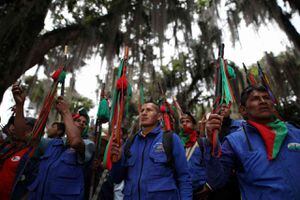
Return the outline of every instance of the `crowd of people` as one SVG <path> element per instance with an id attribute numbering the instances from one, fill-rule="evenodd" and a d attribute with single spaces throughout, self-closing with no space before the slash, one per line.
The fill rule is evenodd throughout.
<path id="1" fill-rule="evenodd" d="M 112 168 L 108 171 L 94 157 L 96 149 L 95 138 L 85 134 L 89 121 L 89 116 L 84 111 L 72 115 L 69 105 L 63 97 L 57 97 L 55 107 L 61 116 L 61 121 L 51 122 L 45 131 L 47 135 L 36 141 L 32 139 L 31 133 L 36 123 L 36 119 L 24 116 L 24 105 L 25 99 L 24 92 L 18 84 L 13 84 L 12 91 L 15 102 L 14 112 L 2 130 L 0 138 L 0 200 L 14 199 L 51 200 L 61 199 L 68 200 L 94 199 L 141 200 L 145 199 L 154 200 L 225 200 L 229 199 L 258 200 L 300 200 L 300 187 L 297 183 L 300 179 L 300 129 L 295 125 L 285 122 L 276 115 L 273 103 L 266 88 L 260 85 L 252 85 L 243 90 L 239 110 L 243 119 L 235 120 L 230 117 L 230 106 L 224 103 L 220 107 L 219 112 L 209 113 L 199 121 L 188 111 L 183 111 L 179 120 L 181 130 L 177 133 L 165 129 L 160 105 L 153 101 L 148 101 L 141 106 L 139 113 L 139 130 L 128 134 L 128 137 L 122 137 L 120 144 L 113 138 L 108 142 L 109 138 L 103 137 L 102 147 L 110 143 L 112 162 Z M 103 158 L 104 147 L 99 155 Z M 215 146 L 214 142 L 216 135 L 218 140 Z"/>

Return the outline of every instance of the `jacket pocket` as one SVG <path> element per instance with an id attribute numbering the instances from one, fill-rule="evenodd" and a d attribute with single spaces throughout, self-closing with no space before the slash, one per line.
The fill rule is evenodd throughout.
<path id="1" fill-rule="evenodd" d="M 65 195 L 80 195 L 83 191 L 83 184 L 77 183 L 76 182 L 72 183 L 68 183 L 68 184 L 61 182 L 54 182 L 52 183 L 51 184 L 50 191 L 48 191 L 52 194 Z"/>
<path id="2" fill-rule="evenodd" d="M 83 191 L 84 189 L 82 184 L 78 183 L 67 183 L 69 184 L 63 183 L 53 182 L 52 184 L 51 182 L 51 187 L 49 189 L 49 199 L 62 200 L 79 200 L 84 199 L 84 195 Z"/>
<path id="3" fill-rule="evenodd" d="M 162 177 L 172 177 L 173 170 L 169 167 L 168 168 L 167 161 L 167 157 L 165 153 L 166 152 L 158 152 L 160 153 L 154 152 L 150 152 L 149 156 L 153 166 L 149 171 L 149 178 Z"/>
<path id="4" fill-rule="evenodd" d="M 174 180 L 167 178 L 165 178 L 161 177 L 163 178 L 149 180 L 147 185 L 148 191 L 149 192 L 165 191 L 172 190 L 177 190 L 177 187 Z"/>
<path id="5" fill-rule="evenodd" d="M 76 158 L 76 153 L 75 155 L 71 154 L 66 154 L 64 153 L 59 161 L 60 163 L 57 164 L 58 168 L 56 174 L 58 178 L 71 179 L 77 179 L 79 182 L 82 178 L 83 180 L 83 169 L 82 165 L 78 164 Z"/>
<path id="6" fill-rule="evenodd" d="M 267 166 L 269 165 L 264 163 L 269 162 L 266 157 L 262 152 L 254 151 L 253 152 L 249 152 L 244 155 L 243 166 L 244 174 L 246 175 L 246 179 L 254 183 L 255 181 L 259 181 L 263 179 L 261 178 L 268 176 L 273 173 L 269 173 L 270 169 Z"/>
<path id="7" fill-rule="evenodd" d="M 161 178 L 159 179 L 155 179 L 149 180 L 149 182 L 147 184 L 147 188 L 148 192 L 147 195 L 147 199 L 156 200 L 156 199 L 159 200 L 163 199 L 164 200 L 175 200 L 180 199 L 179 194 L 179 192 L 175 183 L 174 180 L 166 178 Z"/>
<path id="8" fill-rule="evenodd" d="M 167 161 L 167 156 L 163 148 L 164 147 L 161 147 L 159 148 L 157 144 L 156 146 L 152 147 L 152 149 L 150 151 L 149 156 L 155 164 L 156 163 L 166 163 Z M 160 145 L 162 146 L 162 144 Z"/>

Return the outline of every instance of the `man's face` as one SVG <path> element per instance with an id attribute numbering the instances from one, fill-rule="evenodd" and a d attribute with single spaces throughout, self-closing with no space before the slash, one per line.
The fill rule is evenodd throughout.
<path id="1" fill-rule="evenodd" d="M 184 116 L 180 119 L 180 123 L 183 129 L 184 127 L 184 129 L 187 128 L 194 129 L 194 125 L 191 118 L 188 116 Z"/>
<path id="2" fill-rule="evenodd" d="M 141 110 L 139 114 L 140 119 L 140 123 L 142 127 L 147 127 L 154 126 L 161 118 L 161 113 L 158 111 L 159 107 L 152 103 L 147 103 L 143 105 L 142 104 Z"/>
<path id="3" fill-rule="evenodd" d="M 220 112 L 220 116 L 221 115 L 226 118 L 230 116 L 230 110 L 229 106 L 225 105 L 227 104 L 222 104 Z"/>
<path id="4" fill-rule="evenodd" d="M 86 127 L 87 120 L 86 117 L 82 116 L 80 116 L 80 117 L 74 120 L 74 122 L 75 126 L 79 128 L 82 133 L 83 131 Z"/>
<path id="5" fill-rule="evenodd" d="M 58 128 L 57 124 L 52 124 L 51 126 L 47 128 L 47 134 L 49 138 L 53 138 L 58 136 Z"/>
<path id="6" fill-rule="evenodd" d="M 246 102 L 246 106 L 241 106 L 241 112 L 243 116 L 243 117 L 247 117 L 249 120 L 253 120 L 258 122 L 262 120 L 270 120 L 273 118 L 274 110 L 273 104 L 268 93 L 266 92 L 256 91 L 254 90 L 249 96 Z"/>

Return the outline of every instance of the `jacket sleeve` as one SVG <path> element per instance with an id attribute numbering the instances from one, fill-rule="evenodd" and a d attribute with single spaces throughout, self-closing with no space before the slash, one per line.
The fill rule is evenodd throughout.
<path id="1" fill-rule="evenodd" d="M 182 200 L 192 199 L 192 184 L 187 162 L 184 148 L 179 138 L 175 133 L 173 136 L 173 151 L 174 165 L 176 173 L 176 177 L 181 199 Z"/>
<path id="2" fill-rule="evenodd" d="M 221 157 L 217 158 L 217 157 L 211 155 L 211 145 L 207 143 L 205 144 L 204 155 L 206 168 L 207 180 L 208 185 L 214 190 L 220 188 L 226 184 L 233 169 L 237 169 L 240 164 L 230 144 L 226 139 L 222 145 L 222 153 Z"/>

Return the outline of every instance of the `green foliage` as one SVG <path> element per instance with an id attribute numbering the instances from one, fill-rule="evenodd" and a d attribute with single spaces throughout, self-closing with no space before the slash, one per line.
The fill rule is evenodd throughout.
<path id="1" fill-rule="evenodd" d="M 25 86 L 27 93 L 28 98 L 29 97 L 30 101 L 36 105 L 35 110 L 38 112 L 43 101 L 47 94 L 50 89 L 50 85 L 52 84 L 51 80 L 47 79 L 38 80 L 37 81 L 35 76 L 26 76 L 25 79 Z M 85 108 L 88 111 L 92 108 L 94 107 L 93 101 L 90 99 L 86 97 L 84 97 L 80 95 L 75 91 L 71 92 L 73 94 L 67 93 L 65 98 L 68 99 L 71 97 L 71 99 L 69 103 L 71 112 L 75 112 L 81 108 Z M 66 88 L 67 92 L 68 91 L 70 89 Z"/>
<path id="2" fill-rule="evenodd" d="M 290 101 L 285 103 L 284 102 L 283 106 L 278 107 L 277 109 L 280 115 L 281 116 L 282 116 L 285 121 L 292 122 L 297 124 L 300 125 L 300 106 L 297 102 L 293 101 Z"/>
<path id="3" fill-rule="evenodd" d="M 80 108 L 84 108 L 85 109 L 88 111 L 92 108 L 94 107 L 93 101 L 90 99 L 86 97 L 80 96 L 73 96 L 70 104 L 70 108 L 71 112 L 75 112 L 79 110 Z"/>
<path id="4" fill-rule="evenodd" d="M 49 89 L 47 89 L 51 83 L 50 82 L 50 81 L 45 79 L 43 80 L 37 80 L 37 77 L 35 76 L 26 76 L 24 79 L 24 84 L 26 84 L 22 86 L 26 88 L 24 88 L 27 96 L 29 97 L 30 101 L 37 104 L 37 109 L 41 105 Z"/>
<path id="5" fill-rule="evenodd" d="M 259 62 L 264 72 L 267 76 L 270 82 L 271 88 L 275 94 L 276 97 L 282 102 L 288 102 L 291 97 L 295 96 L 300 100 L 300 84 L 297 77 L 300 77 L 300 60 L 298 54 L 291 50 L 289 50 L 281 53 L 277 56 L 274 56 L 271 52 L 270 54 L 266 53 L 265 55 Z M 258 71 L 257 64 L 254 64 L 249 67 L 249 69 L 253 74 L 258 82 L 260 81 L 258 75 Z"/>
<path id="6" fill-rule="evenodd" d="M 163 81 L 165 83 L 166 89 L 171 90 L 175 87 L 179 86 L 180 84 L 185 82 L 187 80 L 187 76 L 186 65 L 187 55 L 181 54 L 178 59 L 175 59 L 171 60 L 170 64 L 165 66 L 161 66 L 161 70 L 162 70 L 164 76 Z"/>
<path id="7" fill-rule="evenodd" d="M 200 10 L 208 7 L 211 2 L 211 0 L 197 0 L 196 2 L 198 7 Z"/>

